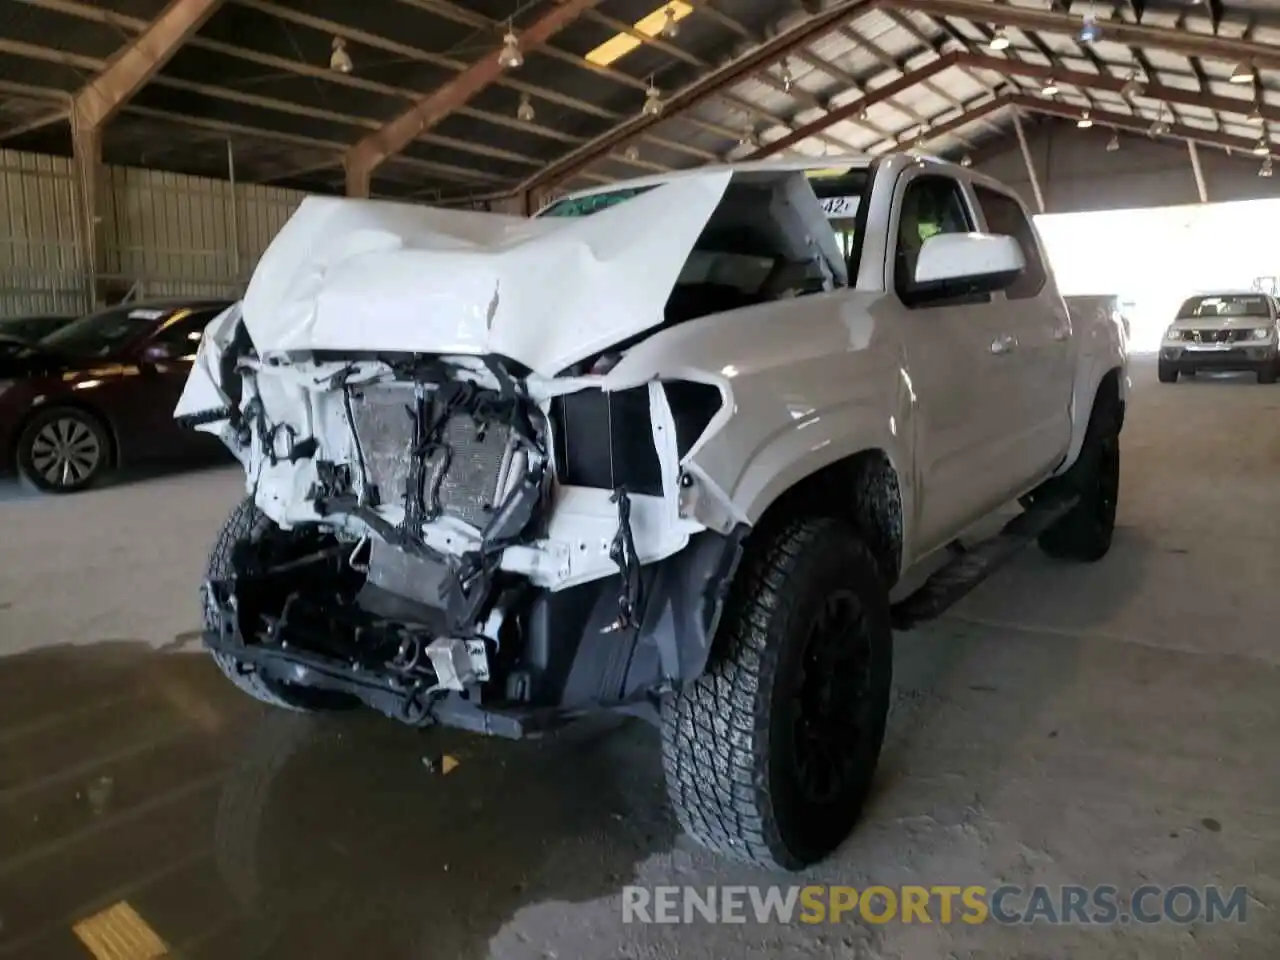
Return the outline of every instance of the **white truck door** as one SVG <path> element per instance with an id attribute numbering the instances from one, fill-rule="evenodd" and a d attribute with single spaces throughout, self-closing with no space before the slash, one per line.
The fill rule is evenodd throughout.
<path id="1" fill-rule="evenodd" d="M 942 545 L 1003 502 L 1008 466 L 1000 461 L 1000 450 L 1008 435 L 1018 392 L 1013 359 L 1001 338 L 1007 336 L 1007 317 L 992 308 L 993 296 L 984 292 L 944 298 L 914 288 L 915 262 L 925 238 L 942 233 L 969 233 L 978 228 L 970 197 L 956 178 L 934 172 L 908 168 L 895 184 L 886 261 L 886 302 L 901 325 L 909 373 L 915 398 L 916 504 L 917 556 Z"/>
<path id="2" fill-rule="evenodd" d="M 1071 318 L 1046 266 L 1042 246 L 1021 202 L 1014 196 L 981 183 L 973 183 L 974 196 L 988 232 L 1017 238 L 1027 263 L 1024 273 L 1002 292 L 995 294 L 991 308 L 1004 318 L 1006 335 L 1013 337 L 1009 368 L 1015 379 L 1016 396 L 1009 397 L 1018 415 L 1010 424 L 1009 446 L 1006 452 L 1010 480 L 1016 485 L 1009 493 L 1016 496 L 1056 468 L 1070 444 L 1072 427 L 1070 410 L 1074 367 Z"/>

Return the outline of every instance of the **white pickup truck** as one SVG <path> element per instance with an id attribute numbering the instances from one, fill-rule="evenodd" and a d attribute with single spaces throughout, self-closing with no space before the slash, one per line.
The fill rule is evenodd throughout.
<path id="1" fill-rule="evenodd" d="M 794 869 L 828 854 L 853 827 L 877 762 L 890 698 L 892 630 L 936 615 L 1032 538 L 1052 557 L 1094 562 L 1112 542 L 1127 378 L 1122 332 L 1108 311 L 1072 318 L 1056 288 L 1034 228 L 1014 193 L 969 169 L 896 154 L 873 160 L 747 163 L 641 180 L 563 198 L 531 219 L 358 200 L 308 198 L 263 256 L 243 301 L 208 327 L 178 417 L 222 438 L 244 464 L 249 495 L 217 538 L 203 591 L 205 638 L 219 667 L 248 694 L 285 708 L 318 709 L 360 701 L 409 724 L 445 724 L 512 737 L 544 731 L 572 717 L 605 709 L 640 714 L 660 725 L 671 800 L 683 827 L 704 844 L 735 857 Z M 962 550 L 958 536 L 1013 501 L 1026 508 L 993 539 Z M 919 590 L 891 606 L 890 590 L 926 564 L 939 568 Z"/>

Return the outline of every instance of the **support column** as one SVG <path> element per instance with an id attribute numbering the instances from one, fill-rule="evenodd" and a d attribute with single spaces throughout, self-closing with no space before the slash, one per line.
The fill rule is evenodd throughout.
<path id="1" fill-rule="evenodd" d="M 1197 191 L 1199 203 L 1208 203 L 1208 197 L 1207 186 L 1199 156 L 1197 146 L 1194 141 L 1188 140 L 1187 144 Z"/>
<path id="2" fill-rule="evenodd" d="M 1013 121 L 1017 137 L 1038 208 L 1039 213 L 1046 213 L 1046 205 L 1042 189 L 1025 134 L 1020 112 L 1016 108 L 1013 112 Z"/>
<path id="3" fill-rule="evenodd" d="M 344 165 L 346 180 L 346 196 L 356 198 L 369 198 L 371 189 L 372 165 L 363 162 L 349 153 L 344 159 Z"/>
<path id="4" fill-rule="evenodd" d="M 109 202 L 109 183 L 102 157 L 102 127 L 86 123 L 82 116 L 73 111 L 71 118 L 75 179 L 73 187 L 76 212 L 76 232 L 80 249 L 80 266 L 90 310 L 105 305 L 108 291 L 103 275 L 107 270 L 107 218 Z"/>

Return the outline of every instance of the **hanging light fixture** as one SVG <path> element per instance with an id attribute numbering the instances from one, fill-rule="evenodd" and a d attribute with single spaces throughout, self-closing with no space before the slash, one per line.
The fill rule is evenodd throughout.
<path id="1" fill-rule="evenodd" d="M 784 92 L 790 93 L 794 83 L 794 76 L 792 72 L 788 61 L 784 59 L 782 65 L 780 77 L 784 88 Z"/>
<path id="2" fill-rule="evenodd" d="M 635 144 L 629 144 L 624 152 L 625 159 L 633 162 L 638 160 L 640 156 L 639 147 Z"/>
<path id="3" fill-rule="evenodd" d="M 972 157 L 966 153 L 961 159 L 960 163 L 962 167 L 967 168 L 972 167 L 973 163 Z"/>
<path id="4" fill-rule="evenodd" d="M 1145 90 L 1145 86 L 1138 77 L 1138 73 L 1136 69 L 1131 69 L 1121 90 L 1121 95 L 1128 99 L 1132 99 L 1142 95 Z"/>
<path id="5" fill-rule="evenodd" d="M 1119 134 L 1113 133 L 1106 145 L 1106 152 L 1117 152 L 1120 148 L 1120 143 L 1118 135 Z"/>
<path id="6" fill-rule="evenodd" d="M 523 65 L 524 59 L 519 44 L 519 40 L 509 20 L 507 30 L 503 37 L 502 47 L 498 55 L 498 63 L 505 69 L 516 69 Z"/>
<path id="7" fill-rule="evenodd" d="M 1259 170 L 1258 177 L 1269 178 L 1273 176 L 1273 166 L 1272 159 L 1269 155 L 1263 162 Z"/>
<path id="8" fill-rule="evenodd" d="M 660 91 L 654 84 L 651 76 L 645 94 L 645 99 L 642 108 L 642 115 L 650 117 L 655 117 L 661 114 L 663 107 Z"/>
<path id="9" fill-rule="evenodd" d="M 868 120 L 869 116 L 869 110 L 864 104 L 859 111 L 858 115 L 858 119 L 864 122 Z"/>
<path id="10" fill-rule="evenodd" d="M 1102 34 L 1102 30 L 1095 15 L 1091 12 L 1084 17 L 1081 27 L 1077 35 L 1078 41 L 1082 44 L 1092 44 L 1101 38 Z"/>
<path id="11" fill-rule="evenodd" d="M 1252 152 L 1255 156 L 1268 157 L 1270 152 L 1270 146 L 1266 136 L 1262 136 L 1255 145 Z"/>
<path id="12" fill-rule="evenodd" d="M 532 123 L 536 116 L 536 111 L 529 95 L 527 93 L 521 95 L 516 115 L 518 119 L 526 123 Z"/>
<path id="13" fill-rule="evenodd" d="M 346 48 L 346 41 L 341 37 L 334 37 L 332 44 L 332 51 L 330 59 L 330 68 L 338 73 L 349 74 L 353 69 L 353 62 Z"/>
<path id="14" fill-rule="evenodd" d="M 1093 127 L 1094 123 L 1088 110 L 1083 110 L 1077 122 L 1077 128 L 1086 129 Z"/>
<path id="15" fill-rule="evenodd" d="M 1160 104 L 1158 116 L 1149 129 L 1150 136 L 1154 137 L 1163 136 L 1169 133 L 1170 129 L 1170 125 L 1165 119 L 1165 103 Z"/>
<path id="16" fill-rule="evenodd" d="M 1261 125 L 1265 122 L 1259 106 L 1256 106 L 1248 118 L 1248 122 L 1252 124 Z"/>
<path id="17" fill-rule="evenodd" d="M 989 49 L 996 51 L 1002 51 L 1009 48 L 1010 41 L 1005 30 L 1003 27 L 997 29 L 988 44 Z"/>
<path id="18" fill-rule="evenodd" d="M 676 38 L 679 33 L 679 22 L 676 16 L 676 11 L 671 7 L 667 7 L 664 12 L 664 21 L 661 30 L 661 36 L 666 39 L 671 40 Z"/>
<path id="19" fill-rule="evenodd" d="M 1255 83 L 1256 76 L 1254 68 L 1251 63 L 1244 62 L 1240 62 L 1234 68 L 1229 78 L 1229 82 L 1233 84 L 1242 85 Z"/>
<path id="20" fill-rule="evenodd" d="M 1048 97 L 1056 96 L 1059 92 L 1060 87 L 1051 75 L 1045 82 L 1041 92 L 1043 96 Z"/>

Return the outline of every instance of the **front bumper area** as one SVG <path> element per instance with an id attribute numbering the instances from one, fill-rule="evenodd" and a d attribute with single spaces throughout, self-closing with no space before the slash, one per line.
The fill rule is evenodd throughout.
<path id="1" fill-rule="evenodd" d="M 1255 345 L 1232 344 L 1222 347 L 1201 348 L 1163 345 L 1159 353 L 1159 362 L 1171 365 L 1181 371 L 1194 370 L 1216 370 L 1220 371 L 1255 370 L 1277 365 L 1278 361 L 1277 344 L 1271 343 Z"/>
<path id="2" fill-rule="evenodd" d="M 643 603 L 633 627 L 618 627 L 618 598 L 625 587 L 619 575 L 556 591 L 505 583 L 489 608 L 502 611 L 502 626 L 487 636 L 445 643 L 483 644 L 485 668 L 464 676 L 462 669 L 443 675 L 428 652 L 448 630 L 440 613 L 401 598 L 391 607 L 385 595 L 377 602 L 347 569 L 332 578 L 316 575 L 319 563 L 258 572 L 205 583 L 206 646 L 271 683 L 343 693 L 391 718 L 414 726 L 443 725 L 512 739 L 538 734 L 580 715 L 605 709 L 636 713 L 655 721 L 657 700 L 664 692 L 701 675 L 747 531 L 741 526 L 729 535 L 701 533 L 679 554 L 640 569 Z"/>

